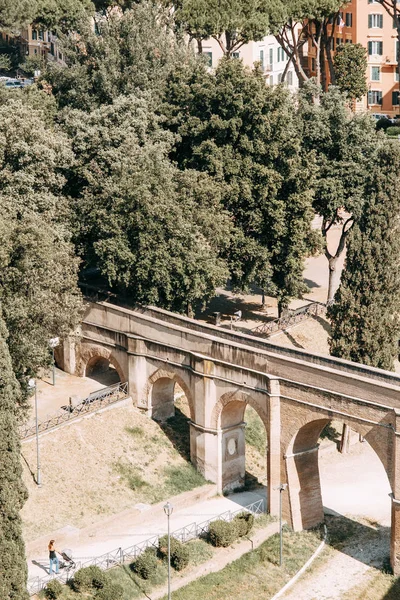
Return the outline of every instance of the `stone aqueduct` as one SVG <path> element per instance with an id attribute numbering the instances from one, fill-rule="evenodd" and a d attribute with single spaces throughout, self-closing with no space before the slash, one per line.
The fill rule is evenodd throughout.
<path id="1" fill-rule="evenodd" d="M 264 423 L 267 433 L 268 508 L 273 515 L 279 511 L 279 483 L 288 483 L 288 493 L 283 494 L 283 514 L 295 530 L 312 527 L 324 519 L 318 465 L 318 439 L 323 428 L 332 419 L 342 421 L 365 438 L 379 457 L 386 471 L 392 489 L 392 515 L 391 560 L 395 573 L 400 574 L 400 377 L 392 373 L 337 359 L 313 355 L 303 351 L 278 347 L 262 339 L 221 329 L 155 308 L 129 310 L 106 303 L 92 303 L 88 307 L 82 323 L 82 334 L 79 341 L 67 340 L 58 358 L 61 366 L 68 372 L 83 376 L 94 360 L 105 359 L 115 366 L 122 381 L 128 381 L 130 394 L 135 405 L 157 419 L 167 418 L 174 412 L 174 387 L 177 382 L 186 394 L 190 409 L 190 430 L 191 460 L 206 479 L 216 482 L 220 491 L 240 486 L 244 479 L 245 465 L 244 412 L 248 403 L 256 410 Z"/>

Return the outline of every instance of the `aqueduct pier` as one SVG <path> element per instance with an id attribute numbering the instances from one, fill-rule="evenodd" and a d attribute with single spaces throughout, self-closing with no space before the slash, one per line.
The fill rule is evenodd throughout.
<path id="1" fill-rule="evenodd" d="M 276 488 L 282 483 L 288 483 L 288 493 L 283 494 L 283 511 L 285 517 L 295 530 L 312 527 L 324 520 L 318 463 L 318 440 L 323 427 L 333 419 L 346 424 L 365 438 L 379 457 L 387 474 L 392 492 L 391 563 L 395 573 L 400 574 L 400 375 L 338 359 L 310 354 L 304 351 L 279 347 L 263 339 L 222 329 L 156 308 L 125 309 L 112 304 L 99 302 L 89 304 L 83 319 L 81 337 L 66 340 L 57 358 L 60 364 L 67 372 L 83 376 L 95 360 L 109 361 L 116 369 L 122 381 L 127 381 L 134 404 L 156 419 L 166 419 L 174 413 L 174 387 L 177 382 L 186 394 L 190 410 L 190 439 L 191 461 L 206 479 L 216 482 L 220 491 L 236 488 L 243 484 L 245 472 L 244 412 L 248 403 L 257 411 L 267 430 L 268 511 L 276 515 L 279 509 L 279 492 Z"/>

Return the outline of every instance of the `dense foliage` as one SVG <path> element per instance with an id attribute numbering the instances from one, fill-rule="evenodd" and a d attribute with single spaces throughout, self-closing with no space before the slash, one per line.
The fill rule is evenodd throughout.
<path id="1" fill-rule="evenodd" d="M 350 100 L 360 100 L 368 91 L 366 79 L 367 63 L 367 56 L 366 49 L 360 44 L 342 44 L 337 48 L 334 60 L 334 67 L 336 80 L 336 84 L 342 92 L 346 93 Z"/>
<path id="2" fill-rule="evenodd" d="M 169 77 L 163 109 L 169 129 L 178 136 L 172 155 L 181 169 L 194 168 L 207 173 L 220 184 L 223 195 L 223 205 L 232 216 L 235 232 L 226 256 L 234 285 L 243 288 L 254 282 L 278 297 L 280 306 L 286 306 L 290 298 L 301 294 L 304 289 L 302 274 L 304 257 L 315 249 L 317 243 L 310 226 L 313 215 L 311 206 L 314 162 L 312 153 L 301 153 L 302 129 L 291 97 L 283 87 L 267 88 L 261 73 L 244 68 L 242 62 L 224 59 L 212 75 L 200 62 L 195 68 L 184 65 Z"/>
<path id="3" fill-rule="evenodd" d="M 346 269 L 343 275 L 341 285 L 335 297 L 335 304 L 328 310 L 332 321 L 331 353 L 336 356 L 386 369 L 393 369 L 393 363 L 398 354 L 400 298 L 400 225 L 398 216 L 400 212 L 400 182 L 398 177 L 400 166 L 400 152 L 397 143 L 389 143 L 380 149 L 379 154 L 366 186 L 367 204 L 360 219 L 355 224 L 350 238 L 346 261 Z"/>
<path id="4" fill-rule="evenodd" d="M 19 387 L 13 372 L 12 363 L 7 343 L 9 335 L 0 310 L 0 454 L 1 458 L 0 465 L 0 597 L 5 600 L 28 600 L 28 595 L 26 589 L 27 569 L 20 517 L 19 512 L 28 496 L 21 479 L 22 471 L 20 460 L 20 442 L 16 425 L 16 405 L 19 395 Z"/>

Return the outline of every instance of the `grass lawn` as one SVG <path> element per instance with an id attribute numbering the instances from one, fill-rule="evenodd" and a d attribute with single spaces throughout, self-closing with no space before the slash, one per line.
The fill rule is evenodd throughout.
<path id="1" fill-rule="evenodd" d="M 174 600 L 197 600 L 205 598 L 209 600 L 225 600 L 232 597 L 232 593 L 234 589 L 234 597 L 242 600 L 269 599 L 301 568 L 318 546 L 321 540 L 319 532 L 302 532 L 296 533 L 285 531 L 283 541 L 284 564 L 282 568 L 278 567 L 279 555 L 279 535 L 274 535 L 265 542 L 257 549 L 247 553 L 220 571 L 203 577 L 183 588 L 174 592 Z"/>

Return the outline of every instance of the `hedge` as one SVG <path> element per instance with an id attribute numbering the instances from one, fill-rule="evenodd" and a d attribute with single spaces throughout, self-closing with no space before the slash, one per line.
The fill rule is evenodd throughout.
<path id="1" fill-rule="evenodd" d="M 139 555 L 137 559 L 132 563 L 131 567 L 141 578 L 145 579 L 149 579 L 156 570 L 158 565 L 158 562 L 156 554 L 156 550 L 153 548 L 147 548 L 143 553 Z"/>
<path id="2" fill-rule="evenodd" d="M 190 555 L 188 547 L 175 538 L 171 536 L 170 539 L 170 543 L 171 565 L 176 571 L 180 571 L 186 568 L 189 563 Z M 168 549 L 168 536 L 164 535 L 159 541 L 159 554 L 162 559 L 167 559 Z"/>
<path id="3" fill-rule="evenodd" d="M 75 573 L 72 584 L 75 591 L 79 592 L 90 591 L 94 589 L 100 589 L 104 587 L 108 580 L 107 574 L 98 567 L 93 565 L 91 566 L 82 568 Z"/>
<path id="4" fill-rule="evenodd" d="M 44 592 L 45 597 L 50 600 L 55 600 L 61 595 L 63 591 L 63 587 L 61 583 L 57 580 L 51 580 L 46 586 Z"/>
<path id="5" fill-rule="evenodd" d="M 225 547 L 229 546 L 237 539 L 238 535 L 237 525 L 235 521 L 227 522 L 223 520 L 217 520 L 210 523 L 208 534 L 208 540 L 216 547 Z"/>
<path id="6" fill-rule="evenodd" d="M 234 521 L 236 523 L 237 533 L 240 538 L 249 534 L 253 526 L 254 522 L 254 515 L 249 512 L 242 512 L 235 516 Z"/>

